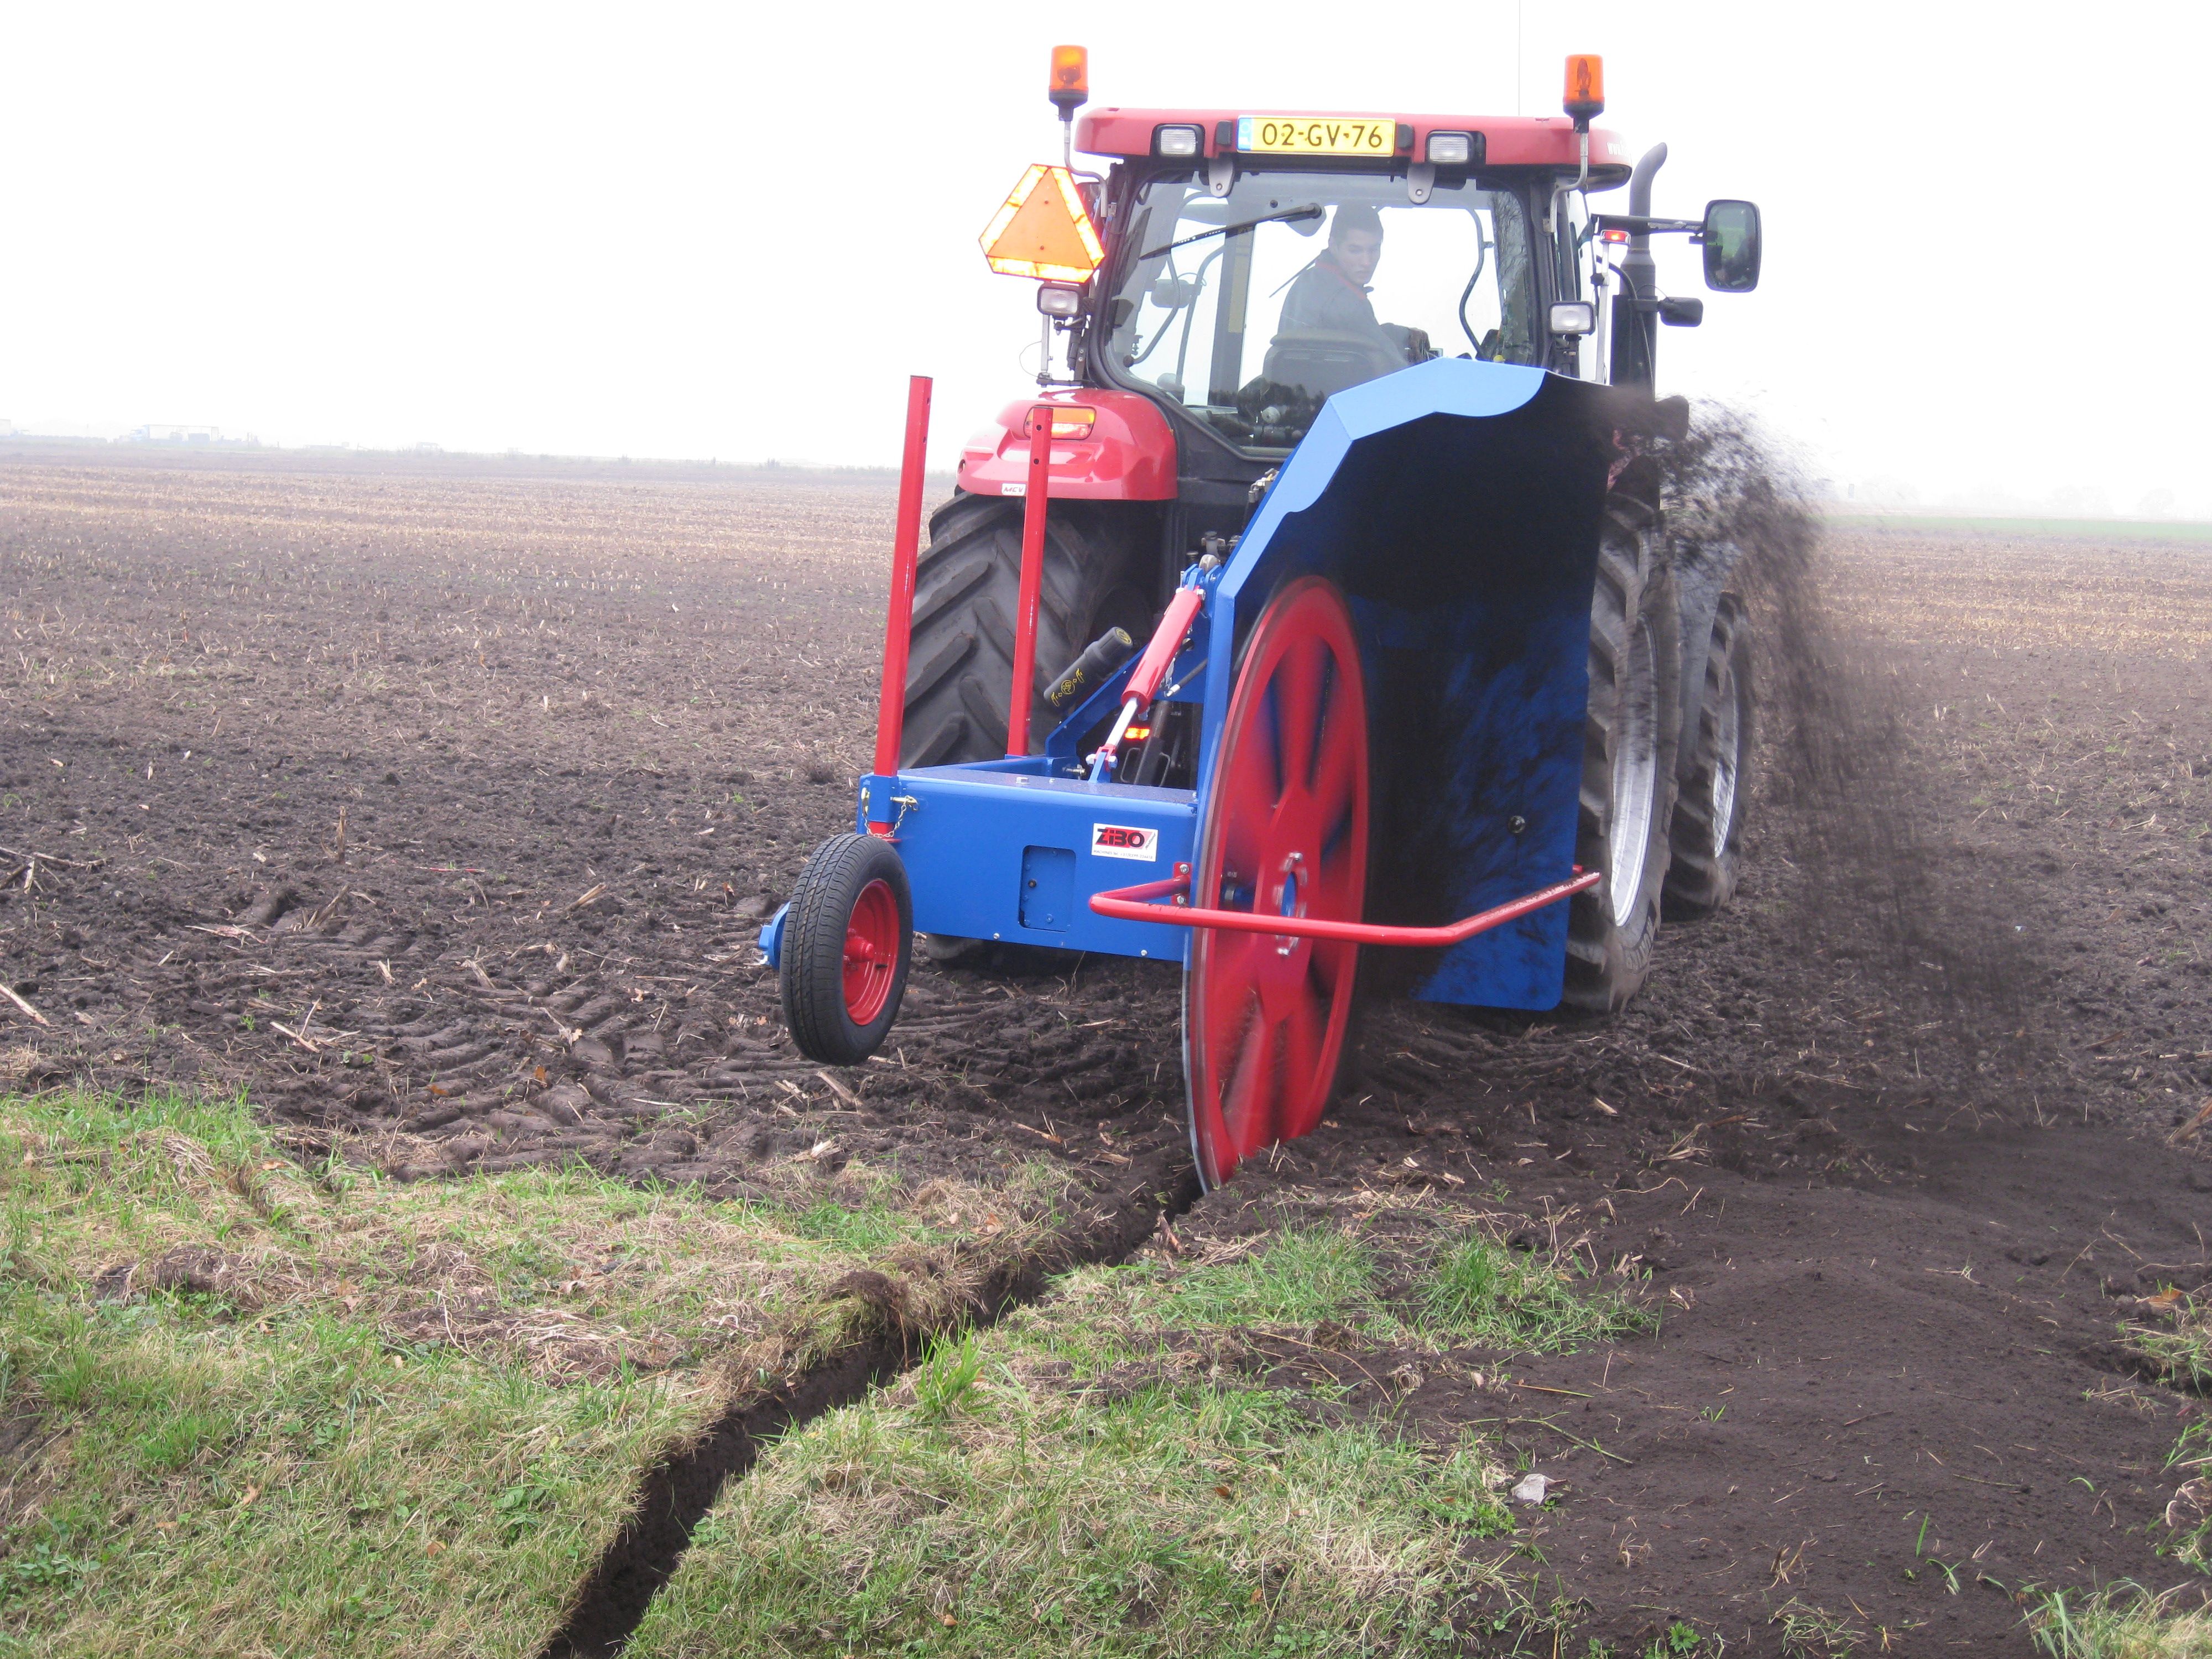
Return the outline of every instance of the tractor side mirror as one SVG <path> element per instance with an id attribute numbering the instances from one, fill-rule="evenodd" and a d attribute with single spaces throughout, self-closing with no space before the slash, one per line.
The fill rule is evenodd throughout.
<path id="1" fill-rule="evenodd" d="M 1709 202 L 1701 228 L 1705 281 L 1709 288 L 1720 292 L 1747 292 L 1756 289 L 1760 273 L 1762 243 L 1760 212 L 1756 204 L 1747 201 L 1723 199 Z"/>

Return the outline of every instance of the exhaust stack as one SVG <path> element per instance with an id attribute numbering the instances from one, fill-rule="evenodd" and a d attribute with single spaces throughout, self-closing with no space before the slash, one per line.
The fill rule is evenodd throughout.
<path id="1" fill-rule="evenodd" d="M 1656 342 L 1658 325 L 1656 264 L 1651 256 L 1649 231 L 1632 231 L 1620 268 L 1622 292 L 1615 306 L 1612 357 L 1614 383 L 1656 389 Z M 1629 184 L 1629 216 L 1640 220 L 1650 217 L 1653 179 L 1668 158 L 1668 146 L 1662 143 L 1648 150 L 1634 167 Z"/>

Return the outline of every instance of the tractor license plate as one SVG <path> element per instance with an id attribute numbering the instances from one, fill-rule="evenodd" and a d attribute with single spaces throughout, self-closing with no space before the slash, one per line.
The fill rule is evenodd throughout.
<path id="1" fill-rule="evenodd" d="M 1395 118 L 1242 116 L 1237 122 L 1237 149 L 1246 152 L 1365 155 L 1389 158 L 1397 150 L 1397 124 Z"/>

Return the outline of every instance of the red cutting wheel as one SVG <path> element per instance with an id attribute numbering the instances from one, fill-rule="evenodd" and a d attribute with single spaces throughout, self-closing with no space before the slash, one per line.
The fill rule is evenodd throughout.
<path id="1" fill-rule="evenodd" d="M 870 881 L 859 895 L 847 926 L 842 957 L 842 987 L 847 1014 L 856 1027 L 867 1027 L 882 1013 L 904 952 L 897 902 L 886 882 L 879 878 Z"/>
<path id="2" fill-rule="evenodd" d="M 1351 617 L 1336 586 L 1317 576 L 1293 580 L 1272 598 L 1251 634 L 1220 736 L 1191 897 L 1195 905 L 1352 921 L 1361 920 L 1366 873 L 1369 786 L 1368 738 L 1363 676 Z M 1183 992 L 1185 1066 L 1194 1153 L 1208 1188 L 1225 1181 L 1241 1160 L 1272 1143 L 1310 1133 L 1318 1122 L 1334 1082 L 1351 1012 L 1357 945 L 1200 928 L 1194 938 Z"/>

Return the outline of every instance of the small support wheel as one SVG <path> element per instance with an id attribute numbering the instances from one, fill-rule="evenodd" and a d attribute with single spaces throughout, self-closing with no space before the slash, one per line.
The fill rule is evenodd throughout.
<path id="1" fill-rule="evenodd" d="M 821 843 L 803 867 L 790 902 L 781 943 L 779 976 L 785 1018 L 794 1044 L 810 1059 L 842 1066 L 861 1064 L 879 1046 L 898 1013 L 908 966 L 913 934 L 911 899 L 902 862 L 891 845 L 879 837 L 843 833 Z"/>
<path id="2" fill-rule="evenodd" d="M 1362 919 L 1365 892 L 1370 783 L 1369 742 L 1363 671 L 1351 616 L 1337 587 L 1322 577 L 1293 580 L 1270 599 L 1249 636 L 1218 741 L 1191 893 L 1200 906 L 1346 921 Z M 1184 985 L 1183 1036 L 1193 1148 L 1205 1185 L 1218 1188 L 1245 1158 L 1277 1141 L 1306 1135 L 1316 1127 L 1334 1087 L 1350 1021 L 1358 946 L 1348 942 L 1201 928 L 1192 941 Z"/>

